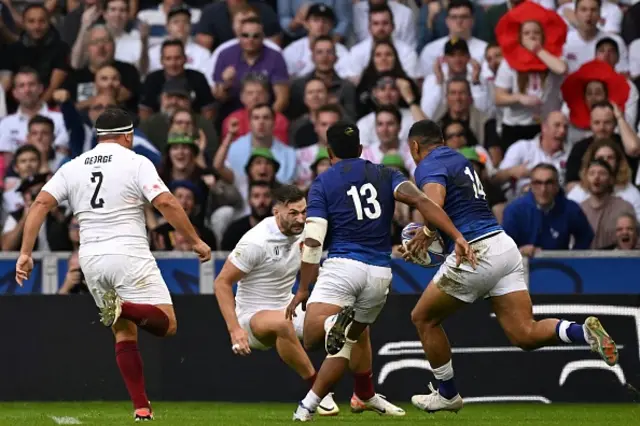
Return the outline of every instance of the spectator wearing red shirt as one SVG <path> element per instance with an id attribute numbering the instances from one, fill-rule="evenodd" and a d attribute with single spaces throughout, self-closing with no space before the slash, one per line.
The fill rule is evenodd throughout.
<path id="1" fill-rule="evenodd" d="M 256 105 L 268 103 L 270 90 L 269 83 L 261 74 L 253 73 L 248 73 L 242 81 L 241 86 L 240 100 L 244 108 L 238 109 L 233 112 L 223 121 L 222 130 L 222 138 L 226 136 L 229 127 L 229 123 L 233 120 L 237 120 L 238 124 L 238 133 L 236 137 L 240 137 L 245 135 L 250 132 L 250 120 L 249 113 Z M 284 143 L 288 145 L 288 139 L 289 121 L 282 113 L 276 112 L 275 117 L 275 121 L 273 133 L 275 137 Z"/>

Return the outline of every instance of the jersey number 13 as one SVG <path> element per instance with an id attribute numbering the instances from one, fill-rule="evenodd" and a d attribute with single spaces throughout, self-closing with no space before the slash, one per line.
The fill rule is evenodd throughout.
<path id="1" fill-rule="evenodd" d="M 379 218 L 382 215 L 381 206 L 377 199 L 377 189 L 370 183 L 366 183 L 358 189 L 352 185 L 346 194 L 352 197 L 356 212 L 357 220 L 363 220 L 365 215 L 370 220 Z M 365 201 L 366 205 L 363 210 L 363 204 L 360 197 L 364 198 L 366 197 Z"/>

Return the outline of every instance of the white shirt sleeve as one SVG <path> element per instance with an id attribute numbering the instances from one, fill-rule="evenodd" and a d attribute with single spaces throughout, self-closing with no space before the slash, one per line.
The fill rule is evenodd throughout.
<path id="1" fill-rule="evenodd" d="M 640 39 L 633 41 L 629 46 L 628 50 L 629 60 L 629 69 L 632 79 L 634 79 L 640 75 Z"/>
<path id="2" fill-rule="evenodd" d="M 638 91 L 635 85 L 632 81 L 628 80 L 628 82 L 630 89 L 629 95 L 627 101 L 625 105 L 625 119 L 629 125 L 633 128 L 636 122 L 638 105 L 639 95 Z"/>
<path id="3" fill-rule="evenodd" d="M 43 186 L 42 190 L 48 193 L 55 198 L 58 204 L 60 204 L 68 199 L 69 194 L 69 190 L 68 183 L 65 177 L 65 172 L 68 168 L 67 166 L 72 163 L 67 163 L 60 168 L 47 183 Z"/>
<path id="4" fill-rule="evenodd" d="M 621 10 L 619 6 L 611 2 L 607 2 L 602 4 L 602 18 L 606 19 L 602 29 L 603 31 L 612 33 L 616 34 L 620 34 L 621 30 L 623 15 Z"/>
<path id="5" fill-rule="evenodd" d="M 15 148 L 12 143 L 10 136 L 10 131 L 7 120 L 2 120 L 0 123 L 0 152 L 7 152 L 11 153 L 15 151 Z"/>
<path id="6" fill-rule="evenodd" d="M 299 73 L 299 68 L 298 70 L 296 66 L 297 62 L 297 53 L 294 49 L 298 46 L 295 44 L 291 44 L 285 48 L 283 52 L 283 56 L 287 67 L 288 72 L 290 76 L 297 77 Z"/>
<path id="7" fill-rule="evenodd" d="M 238 243 L 228 258 L 231 263 L 246 274 L 250 273 L 253 269 L 261 264 L 264 260 L 266 254 L 264 248 L 257 244 L 247 241 L 243 238 Z"/>
<path id="8" fill-rule="evenodd" d="M 496 74 L 494 82 L 495 87 L 502 88 L 509 91 L 513 89 L 513 83 L 515 76 L 514 70 L 509 67 L 505 60 L 503 60 L 500 65 Z"/>
<path id="9" fill-rule="evenodd" d="M 619 60 L 615 68 L 619 73 L 629 72 L 630 65 L 629 64 L 629 56 L 627 46 L 621 38 L 615 34 L 611 34 L 612 38 L 617 42 L 619 49 Z"/>
<path id="10" fill-rule="evenodd" d="M 140 165 L 138 169 L 137 183 L 139 191 L 147 201 L 151 202 L 159 195 L 165 192 L 169 192 L 169 191 L 165 184 L 159 176 L 155 167 L 151 161 L 144 157 L 140 156 Z"/>
<path id="11" fill-rule="evenodd" d="M 14 216 L 9 215 L 4 223 L 2 233 L 5 234 L 10 232 L 14 230 L 17 225 L 17 221 L 12 217 Z"/>
<path id="12" fill-rule="evenodd" d="M 438 84 L 435 75 L 431 74 L 426 77 L 423 84 L 422 91 L 423 95 L 421 101 L 421 108 L 427 117 L 433 118 L 436 111 L 443 99 L 443 89 L 441 84 Z"/>
<path id="13" fill-rule="evenodd" d="M 405 43 L 397 41 L 394 43 L 400 57 L 400 61 L 402 66 L 405 71 L 411 78 L 416 79 L 421 78 L 425 75 L 422 69 L 418 60 L 418 57 L 414 50 L 412 49 Z"/>
<path id="14" fill-rule="evenodd" d="M 489 96 L 488 88 L 480 79 L 480 84 L 472 84 L 470 81 L 471 92 L 474 106 L 479 110 L 485 112 L 489 111 L 493 106 L 493 100 Z"/>
<path id="15" fill-rule="evenodd" d="M 504 170 L 520 165 L 524 163 L 523 152 L 525 145 L 524 146 L 525 141 L 520 141 L 515 143 L 508 148 L 502 161 L 499 166 L 499 170 Z"/>
<path id="16" fill-rule="evenodd" d="M 160 62 L 160 55 L 161 45 L 157 45 L 150 48 L 148 52 L 149 66 L 148 74 L 163 68 Z"/>

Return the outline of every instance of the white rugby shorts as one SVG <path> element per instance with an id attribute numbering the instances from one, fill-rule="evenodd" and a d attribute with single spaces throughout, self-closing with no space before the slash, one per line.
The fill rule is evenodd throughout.
<path id="1" fill-rule="evenodd" d="M 251 318 L 259 312 L 267 310 L 272 311 L 281 311 L 284 319 L 287 306 L 286 306 L 281 309 L 275 309 L 271 308 L 246 310 L 246 308 L 241 311 L 235 311 L 241 328 L 247 332 L 249 344 L 250 348 L 258 350 L 267 350 L 271 348 L 259 340 L 254 334 L 251 328 Z M 299 340 L 303 340 L 303 328 L 305 313 L 302 309 L 302 305 L 301 304 L 297 306 L 295 311 L 296 315 L 292 321 L 294 329 Z"/>
<path id="2" fill-rule="evenodd" d="M 467 263 L 462 263 L 460 267 L 456 267 L 456 256 L 455 252 L 448 255 L 434 277 L 433 282 L 444 292 L 455 298 L 467 303 L 471 303 L 478 299 L 486 296 L 495 297 L 518 291 L 527 290 L 521 253 L 512 238 L 503 232 L 470 244 L 475 253 L 477 261 L 477 266 L 475 270 Z"/>
<path id="3" fill-rule="evenodd" d="M 149 304 L 153 305 L 166 304 L 172 304 L 170 294 L 158 267 L 154 259 L 134 257 L 127 255 L 93 255 L 79 258 L 80 265 L 90 291 L 98 307 L 102 307 L 102 299 L 107 290 L 114 289 L 123 301 L 140 304 Z"/>
<path id="4" fill-rule="evenodd" d="M 386 302 L 392 279 L 392 268 L 369 265 L 355 260 L 342 258 L 330 258 L 325 261 L 320 269 L 319 276 L 307 304 L 316 303 L 326 303 L 342 307 L 350 305 L 355 309 L 355 321 L 366 324 L 371 324 L 376 320 Z"/>

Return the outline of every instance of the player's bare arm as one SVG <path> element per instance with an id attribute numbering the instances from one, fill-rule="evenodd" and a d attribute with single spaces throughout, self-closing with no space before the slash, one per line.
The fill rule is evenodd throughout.
<path id="1" fill-rule="evenodd" d="M 48 213 L 55 208 L 58 204 L 56 200 L 52 195 L 45 191 L 41 191 L 33 203 L 28 213 L 24 227 L 22 245 L 16 267 L 16 281 L 21 287 L 23 282 L 29 278 L 33 268 L 32 252 L 40 229 L 46 218 Z"/>
<path id="2" fill-rule="evenodd" d="M 439 204 L 417 188 L 413 183 L 406 181 L 397 187 L 394 193 L 395 199 L 416 208 L 425 220 L 425 224 L 429 223 L 449 235 L 455 243 L 455 248 L 459 263 L 465 257 L 474 268 L 476 261 L 473 252 L 470 248 L 468 243 L 443 210 L 441 206 L 444 202 L 444 195 L 439 201 L 440 193 L 433 194 L 440 203 Z M 425 227 L 422 233 L 427 240 L 436 236 L 434 232 Z M 415 245 L 409 246 L 415 239 L 420 238 L 419 242 L 423 238 L 416 235 L 408 245 L 408 250 L 424 247 L 422 244 L 415 243 Z M 439 191 L 446 192 L 443 186 L 438 184 L 428 184 L 424 186 L 434 185 L 443 189 L 437 190 L 431 192 Z"/>
<path id="3" fill-rule="evenodd" d="M 164 192 L 154 198 L 152 202 L 154 206 L 163 216 L 180 234 L 184 235 L 193 248 L 193 250 L 198 256 L 201 262 L 205 262 L 211 259 L 211 250 L 209 246 L 201 240 L 183 209 L 174 196 L 168 192 Z"/>
<path id="4" fill-rule="evenodd" d="M 230 336 L 234 353 L 241 355 L 247 355 L 251 353 L 247 332 L 241 328 L 235 310 L 235 300 L 233 292 L 233 284 L 241 280 L 246 274 L 235 266 L 228 259 L 214 282 L 214 293 L 227 326 Z"/>

